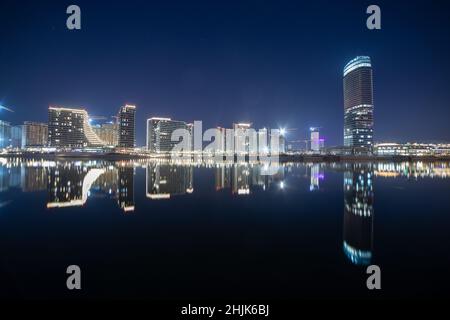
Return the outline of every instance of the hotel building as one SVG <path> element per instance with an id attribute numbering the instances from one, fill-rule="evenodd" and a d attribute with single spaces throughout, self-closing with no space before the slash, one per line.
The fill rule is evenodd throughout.
<path id="1" fill-rule="evenodd" d="M 89 117 L 87 111 L 83 109 L 78 109 L 58 107 L 49 107 L 48 114 L 48 139 L 50 147 L 63 148 L 73 148 L 96 147 L 104 146 L 105 144 L 95 133 L 89 123 Z"/>

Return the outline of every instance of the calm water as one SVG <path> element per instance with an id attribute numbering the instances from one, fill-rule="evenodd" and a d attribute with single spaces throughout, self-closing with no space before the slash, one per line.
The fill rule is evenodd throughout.
<path id="1" fill-rule="evenodd" d="M 271 177 L 260 175 L 265 169 L 257 165 L 174 165 L 152 162 L 59 161 L 25 161 L 0 159 L 0 296 L 12 298 L 46 298 L 63 297 L 172 299 L 219 298 L 384 297 L 430 297 L 449 296 L 450 284 L 450 236 L 450 163 L 314 164 L 287 164 L 279 167 L 277 173 Z M 66 267 L 73 264 L 80 265 L 82 272 L 82 291 L 76 293 L 66 290 Z M 366 290 L 366 267 L 371 264 L 380 265 L 382 273 L 382 291 L 375 292 Z"/>

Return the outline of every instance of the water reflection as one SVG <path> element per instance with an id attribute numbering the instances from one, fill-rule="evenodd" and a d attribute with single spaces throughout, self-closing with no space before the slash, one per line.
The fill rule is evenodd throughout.
<path id="1" fill-rule="evenodd" d="M 146 166 L 146 196 L 151 199 L 170 199 L 171 196 L 182 195 L 187 193 L 191 193 L 194 191 L 193 180 L 193 166 L 178 166 L 171 164 L 152 163 Z"/>
<path id="2" fill-rule="evenodd" d="M 280 183 L 280 186 L 283 186 L 283 181 L 285 177 L 285 170 L 284 166 L 277 167 L 274 175 L 267 175 L 267 167 L 263 165 L 252 165 L 245 163 L 239 164 L 217 166 L 215 169 L 215 186 L 217 191 L 224 189 L 231 189 L 232 194 L 239 195 L 249 195 L 253 189 L 254 190 L 259 189 L 264 191 L 269 189 L 273 184 Z"/>
<path id="3" fill-rule="evenodd" d="M 320 180 L 324 180 L 324 173 L 321 164 L 313 164 L 310 168 L 310 191 L 315 191 L 320 189 Z"/>
<path id="4" fill-rule="evenodd" d="M 433 163 L 419 162 L 356 164 L 331 163 L 327 164 L 307 164 L 289 163 L 278 166 L 274 175 L 267 175 L 267 166 L 247 163 L 231 164 L 213 164 L 156 162 L 148 161 L 125 161 L 119 162 L 97 161 L 44 161 L 9 159 L 0 159 L 0 192 L 5 192 L 11 189 L 18 188 L 24 192 L 47 191 L 48 195 L 47 207 L 51 208 L 84 205 L 92 194 L 116 199 L 119 207 L 125 211 L 133 211 L 135 204 L 134 199 L 135 187 L 134 189 L 135 168 L 140 167 L 146 170 L 146 196 L 150 199 L 169 199 L 174 196 L 194 193 L 194 169 L 200 167 L 214 171 L 214 185 L 216 191 L 227 190 L 236 195 L 247 195 L 256 190 L 270 190 L 274 184 L 283 190 L 287 176 L 300 177 L 296 172 L 303 168 L 309 180 L 309 191 L 320 190 L 320 184 L 325 181 L 324 171 L 344 172 L 345 211 L 349 217 L 344 220 L 349 220 L 348 225 L 353 225 L 350 221 L 352 217 L 370 218 L 373 214 L 373 178 L 391 178 L 402 177 L 410 179 L 428 178 L 450 178 L 450 164 L 443 162 Z"/>
<path id="5" fill-rule="evenodd" d="M 168 199 L 194 193 L 194 173 L 197 168 L 203 168 L 213 172 L 215 192 L 224 191 L 236 196 L 248 196 L 254 192 L 284 189 L 287 184 L 286 179 L 290 177 L 296 179 L 309 179 L 304 191 L 317 191 L 325 181 L 325 171 L 343 173 L 344 199 L 343 230 L 343 252 L 352 263 L 358 265 L 367 265 L 372 262 L 373 254 L 374 179 L 397 178 L 415 179 L 424 178 L 450 178 L 450 164 L 443 162 L 430 163 L 422 162 L 347 164 L 343 163 L 289 163 L 278 166 L 275 175 L 266 175 L 268 168 L 264 165 L 251 163 L 225 164 L 178 163 L 145 161 L 125 161 L 119 162 L 97 161 L 44 161 L 9 159 L 0 159 L 0 208 L 10 205 L 11 201 L 8 191 L 20 189 L 24 192 L 47 191 L 46 208 L 56 210 L 60 208 L 82 206 L 93 197 L 104 197 L 116 201 L 119 208 L 128 213 L 135 210 L 135 168 L 145 169 L 145 194 L 147 199 L 152 200 Z M 293 185 L 299 185 L 299 180 L 294 180 Z M 288 187 L 284 192 L 292 192 Z M 298 174 L 303 170 L 307 174 Z"/>
<path id="6" fill-rule="evenodd" d="M 127 212 L 134 210 L 134 167 L 119 165 L 118 167 L 100 162 L 101 163 L 91 162 L 87 163 L 77 162 L 65 162 L 47 167 L 47 182 L 48 199 L 47 208 L 57 208 L 77 206 L 83 206 L 91 195 L 91 192 L 99 192 L 116 199 L 120 208 Z M 30 171 L 35 171 L 34 168 Z"/>
<path id="7" fill-rule="evenodd" d="M 373 205 L 373 200 L 374 196 L 372 179 L 373 177 L 373 168 L 372 164 L 352 164 L 349 171 L 344 171 L 344 197 L 343 248 L 344 252 L 351 262 L 357 265 L 368 265 L 371 263 L 373 242 L 373 216 L 374 212 Z"/>

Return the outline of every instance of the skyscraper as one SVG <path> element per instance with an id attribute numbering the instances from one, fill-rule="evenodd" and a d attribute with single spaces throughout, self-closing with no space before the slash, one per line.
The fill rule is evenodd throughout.
<path id="1" fill-rule="evenodd" d="M 135 148 L 135 120 L 136 106 L 132 105 L 126 105 L 121 107 L 119 112 L 118 119 L 119 130 L 118 139 L 118 146 L 121 148 Z"/>
<path id="2" fill-rule="evenodd" d="M 11 125 L 10 123 L 6 121 L 0 120 L 0 148 L 5 148 L 9 146 L 10 146 L 11 138 Z"/>
<path id="3" fill-rule="evenodd" d="M 374 108 L 373 99 L 373 81 L 371 59 L 367 56 L 359 56 L 348 62 L 343 73 L 344 101 L 344 145 L 352 148 L 353 153 L 371 153 L 373 146 L 373 112 Z"/>
<path id="4" fill-rule="evenodd" d="M 10 143 L 12 148 L 22 148 L 22 132 L 23 130 L 22 125 L 16 125 L 11 127 L 11 143 Z"/>
<path id="5" fill-rule="evenodd" d="M 237 155 L 243 155 L 256 154 L 258 148 L 256 131 L 251 128 L 252 123 L 233 123 L 234 137 L 234 153 Z"/>
<path id="6" fill-rule="evenodd" d="M 117 123 L 104 123 L 100 125 L 92 126 L 94 131 L 101 140 L 104 141 L 107 146 L 117 146 L 118 142 L 118 131 L 119 131 Z"/>
<path id="7" fill-rule="evenodd" d="M 89 123 L 89 117 L 87 111 L 83 109 L 79 109 L 56 107 L 49 107 L 48 130 L 48 138 L 50 146 L 61 148 L 81 148 L 90 146 L 97 147 L 104 146 L 105 144 L 95 133 Z"/>
<path id="8" fill-rule="evenodd" d="M 311 127 L 310 130 L 311 149 L 311 151 L 315 152 L 319 152 L 320 150 L 320 135 L 319 128 L 313 127 Z"/>
<path id="9" fill-rule="evenodd" d="M 22 127 L 22 143 L 23 147 L 41 147 L 47 145 L 48 137 L 48 125 L 44 123 L 25 121 Z"/>
<path id="10" fill-rule="evenodd" d="M 180 129 L 184 129 L 186 133 L 191 130 L 187 123 L 182 121 L 173 120 L 169 118 L 164 118 L 154 117 L 147 120 L 147 148 L 150 152 L 157 153 L 168 153 L 172 151 L 175 146 L 180 142 L 178 141 L 172 141 L 172 134 L 175 130 Z M 191 152 L 191 139 L 185 144 L 189 147 L 184 151 Z"/>

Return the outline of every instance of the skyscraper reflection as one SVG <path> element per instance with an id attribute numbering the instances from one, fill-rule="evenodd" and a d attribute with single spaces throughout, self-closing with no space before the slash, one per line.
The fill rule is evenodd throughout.
<path id="1" fill-rule="evenodd" d="M 238 195 L 246 195 L 250 194 L 252 189 L 259 188 L 266 191 L 273 183 L 278 182 L 282 185 L 285 175 L 284 170 L 284 166 L 278 166 L 276 172 L 273 174 L 268 174 L 269 170 L 263 165 L 251 165 L 247 163 L 241 163 L 243 164 L 225 165 L 220 165 L 215 168 L 215 186 L 217 191 L 230 188 L 232 193 Z"/>
<path id="2" fill-rule="evenodd" d="M 344 240 L 343 247 L 345 255 L 349 258 L 351 262 L 357 265 L 369 265 L 372 259 L 373 225 L 373 187 L 372 183 L 373 175 L 373 169 L 371 164 L 349 164 L 351 170 L 344 172 Z"/>
<path id="3" fill-rule="evenodd" d="M 373 198 L 374 198 L 372 181 L 373 177 L 373 171 L 372 164 L 349 164 L 351 170 L 344 172 L 344 212 L 343 241 L 343 248 L 344 252 L 351 262 L 357 265 L 370 265 L 372 258 L 373 236 Z"/>
<path id="4" fill-rule="evenodd" d="M 146 196 L 151 199 L 169 199 L 171 196 L 180 195 L 193 192 L 193 167 L 189 165 L 175 165 L 167 164 L 151 163 L 146 168 Z"/>
<path id="5" fill-rule="evenodd" d="M 67 162 L 48 167 L 48 199 L 47 208 L 57 208 L 75 206 L 81 206 L 85 204 L 90 196 L 92 191 L 99 191 L 104 194 L 116 199 L 120 208 L 127 212 L 134 210 L 134 168 L 132 164 L 123 165 L 116 167 L 102 163 L 94 164 Z"/>
<path id="6" fill-rule="evenodd" d="M 134 211 L 135 208 L 134 203 L 134 167 L 130 166 L 128 167 L 124 166 L 120 166 L 117 170 L 118 170 L 118 206 L 126 212 Z"/>
<path id="7" fill-rule="evenodd" d="M 48 199 L 47 208 L 82 205 L 83 204 L 82 197 L 82 190 L 83 180 L 86 173 L 81 166 L 70 166 L 64 167 L 56 167 L 50 168 L 48 176 Z"/>
<path id="8" fill-rule="evenodd" d="M 312 191 L 319 190 L 320 186 L 320 180 L 323 180 L 324 178 L 324 174 L 322 169 L 321 164 L 313 164 L 310 168 L 310 191 Z"/>
<path id="9" fill-rule="evenodd" d="M 231 186 L 232 166 L 228 165 L 217 165 L 215 169 L 215 187 L 216 191 L 220 191 L 219 190 L 231 188 Z"/>

